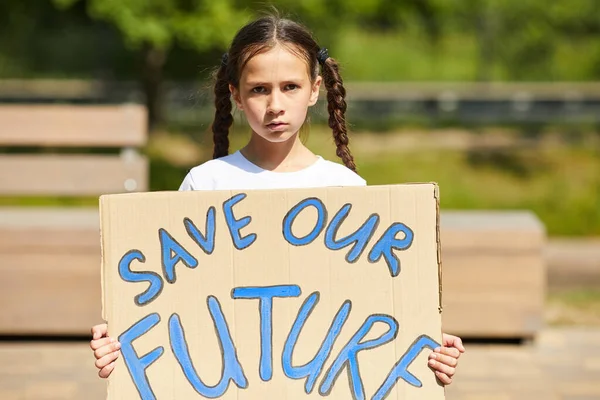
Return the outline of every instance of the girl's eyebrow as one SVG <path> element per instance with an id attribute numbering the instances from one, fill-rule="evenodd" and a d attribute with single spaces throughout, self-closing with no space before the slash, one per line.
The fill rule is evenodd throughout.
<path id="1" fill-rule="evenodd" d="M 269 83 L 258 81 L 247 81 L 246 84 L 250 86 L 265 86 L 270 85 Z"/>
<path id="2" fill-rule="evenodd" d="M 272 83 L 260 81 L 247 81 L 246 84 L 250 86 L 270 86 Z M 296 77 L 292 78 L 290 78 L 282 80 L 279 84 L 292 83 L 297 83 L 302 81 L 302 78 Z"/>
<path id="3" fill-rule="evenodd" d="M 303 81 L 303 79 L 301 78 L 295 78 L 291 79 L 283 80 L 282 83 L 298 83 Z"/>

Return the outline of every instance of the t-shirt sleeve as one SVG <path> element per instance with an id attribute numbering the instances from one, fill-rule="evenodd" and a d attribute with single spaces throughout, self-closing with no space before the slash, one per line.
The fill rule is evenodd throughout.
<path id="1" fill-rule="evenodd" d="M 191 172 L 188 172 L 181 184 L 180 183 L 179 191 L 189 191 L 196 190 L 194 184 L 194 183 Z"/>
<path id="2" fill-rule="evenodd" d="M 214 190 L 215 186 L 213 176 L 215 175 L 214 166 L 206 162 L 205 164 L 192 168 L 185 177 L 183 181 L 180 186 L 179 191 L 187 191 L 210 190 Z"/>
<path id="3" fill-rule="evenodd" d="M 367 182 L 360 175 L 341 164 L 328 161 L 323 164 L 323 169 L 319 172 L 321 177 L 326 177 L 327 181 L 327 186 L 367 186 Z"/>
<path id="4" fill-rule="evenodd" d="M 342 165 L 340 169 L 341 174 L 337 178 L 341 186 L 366 186 L 367 184 L 365 180 L 360 175 L 355 172 L 350 170 Z"/>
<path id="5" fill-rule="evenodd" d="M 356 175 L 348 179 L 348 181 L 345 186 L 367 186 L 367 181 L 357 174 L 353 172 Z"/>

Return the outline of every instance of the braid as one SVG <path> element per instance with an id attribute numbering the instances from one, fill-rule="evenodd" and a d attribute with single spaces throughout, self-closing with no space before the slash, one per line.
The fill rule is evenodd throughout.
<path id="1" fill-rule="evenodd" d="M 228 140 L 229 129 L 233 122 L 233 117 L 231 113 L 232 109 L 232 103 L 230 98 L 231 94 L 229 88 L 229 82 L 227 78 L 227 65 L 223 63 L 218 70 L 216 74 L 216 80 L 214 89 L 215 99 L 215 116 L 212 127 L 214 147 L 213 152 L 213 159 L 219 158 L 228 155 L 229 151 L 229 138 Z"/>
<path id="2" fill-rule="evenodd" d="M 336 153 L 342 160 L 345 166 L 356 173 L 356 165 L 348 147 L 349 141 L 347 131 L 345 115 L 347 105 L 345 99 L 346 91 L 343 85 L 343 81 L 339 73 L 338 63 L 332 58 L 327 58 L 322 65 L 322 72 L 324 80 L 324 84 L 327 91 L 327 95 L 329 118 L 329 126 L 332 130 L 335 143 L 337 147 Z"/>

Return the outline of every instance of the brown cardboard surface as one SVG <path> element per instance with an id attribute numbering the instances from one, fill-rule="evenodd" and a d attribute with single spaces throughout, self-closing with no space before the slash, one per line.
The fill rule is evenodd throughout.
<path id="1" fill-rule="evenodd" d="M 109 325 L 109 335 L 119 338 L 123 350 L 108 383 L 108 399 L 187 399 L 217 397 L 225 399 L 297 399 L 327 397 L 335 399 L 444 399 L 444 391 L 427 365 L 427 354 L 441 339 L 438 203 L 437 188 L 434 184 L 286 190 L 167 192 L 102 196 L 100 201 L 103 263 L 103 314 Z M 365 241 L 364 251 L 352 253 L 354 243 L 334 249 L 346 237 L 359 231 L 358 244 Z M 214 215 L 214 246 L 197 244 L 210 235 Z M 384 249 L 384 255 L 377 260 L 376 248 Z M 367 221 L 377 221 L 371 230 Z M 395 270 L 394 257 L 400 262 Z"/>

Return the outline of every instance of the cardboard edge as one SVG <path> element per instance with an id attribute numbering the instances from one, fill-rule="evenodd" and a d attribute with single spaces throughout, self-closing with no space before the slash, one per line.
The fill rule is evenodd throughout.
<path id="1" fill-rule="evenodd" d="M 104 241 L 106 237 L 103 233 L 102 227 L 103 217 L 103 209 L 105 206 L 106 199 L 106 195 L 99 196 L 99 228 L 100 250 L 100 264 L 101 304 L 101 311 L 102 319 L 107 323 L 107 312 L 105 304 L 106 304 L 105 287 L 105 272 L 104 270 L 105 252 L 106 245 L 105 247 Z"/>
<path id="2" fill-rule="evenodd" d="M 99 219 L 100 259 L 100 263 L 101 307 L 101 313 L 103 321 L 108 325 L 108 320 L 107 316 L 108 312 L 106 308 L 105 279 L 105 271 L 104 264 L 106 259 L 105 254 L 106 247 L 104 242 L 107 236 L 103 234 L 103 210 L 107 205 L 107 195 L 101 195 L 99 198 L 98 213 Z M 109 377 L 106 381 L 106 392 L 105 399 L 109 399 L 110 395 L 110 390 L 111 378 Z"/>
<path id="3" fill-rule="evenodd" d="M 443 310 L 442 296 L 443 288 L 442 262 L 441 245 L 440 215 L 440 198 L 439 187 L 437 183 L 431 182 L 433 186 L 433 195 L 436 206 L 436 239 L 437 253 L 438 275 L 438 284 L 439 290 L 438 297 L 438 308 L 439 314 L 442 314 Z"/>

